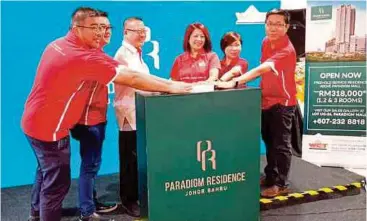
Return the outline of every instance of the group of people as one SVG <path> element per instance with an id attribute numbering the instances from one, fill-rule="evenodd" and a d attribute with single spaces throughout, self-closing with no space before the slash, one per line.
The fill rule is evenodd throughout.
<path id="1" fill-rule="evenodd" d="M 222 60 L 220 61 L 217 54 L 212 51 L 212 44 L 208 30 L 202 23 L 195 23 L 189 25 L 186 30 L 183 46 L 184 52 L 175 59 L 171 72 L 170 78 L 175 81 L 181 81 L 189 83 L 206 82 L 210 83 L 217 81 L 225 74 L 230 73 L 236 76 L 240 75 L 246 72 L 248 68 L 248 64 L 246 60 L 239 57 L 242 49 L 242 40 L 240 35 L 235 32 L 229 32 L 224 35 L 221 40 L 220 45 L 223 52 L 225 54 Z"/>
<path id="2" fill-rule="evenodd" d="M 79 201 L 80 215 L 79 220 L 100 221 L 114 219 L 102 217 L 99 213 L 114 211 L 118 205 L 98 203 L 94 182 L 102 161 L 101 157 L 103 142 L 105 137 L 107 104 L 107 84 L 112 81 L 115 85 L 115 98 L 113 103 L 119 128 L 120 196 L 122 206 L 130 216 L 140 217 L 138 202 L 138 182 L 136 143 L 135 89 L 151 92 L 182 93 L 190 93 L 193 84 L 209 83 L 223 89 L 236 88 L 261 75 L 262 103 L 262 135 L 267 151 L 267 165 L 259 184 L 267 187 L 260 193 L 264 197 L 274 197 L 288 192 L 288 176 L 291 159 L 291 129 L 296 103 L 296 90 L 294 76 L 296 61 L 296 53 L 286 34 L 289 26 L 289 14 L 282 10 L 272 10 L 267 13 L 265 23 L 266 35 L 261 48 L 261 64 L 248 72 L 248 62 L 240 57 L 242 42 L 240 34 L 233 32 L 226 33 L 221 39 L 220 46 L 225 55 L 221 61 L 213 51 L 208 29 L 201 23 L 190 24 L 186 30 L 183 46 L 184 52 L 175 59 L 169 80 L 153 76 L 142 57 L 142 47 L 146 38 L 146 30 L 143 20 L 137 17 L 128 17 L 123 24 L 123 32 L 124 38 L 120 47 L 113 58 L 103 53 L 103 47 L 110 42 L 112 28 L 106 12 L 86 7 L 80 7 L 73 12 L 70 30 L 65 36 L 50 43 L 41 57 L 31 92 L 26 102 L 22 120 L 22 128 L 35 154 L 38 163 L 35 182 L 32 189 L 31 212 L 28 221 L 54 221 L 61 220 L 61 212 L 62 202 L 70 187 L 70 135 L 80 142 L 81 163 L 79 181 Z"/>

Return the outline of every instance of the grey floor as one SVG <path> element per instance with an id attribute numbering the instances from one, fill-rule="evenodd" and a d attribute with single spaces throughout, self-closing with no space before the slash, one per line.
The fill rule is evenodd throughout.
<path id="1" fill-rule="evenodd" d="M 264 211 L 261 212 L 261 220 L 264 221 L 366 221 L 366 193 L 364 189 L 362 189 L 361 193 L 358 195 L 307 203 L 286 207 Z M 323 187 L 331 187 L 337 185 L 343 185 L 362 180 L 363 177 L 342 168 L 318 167 L 302 160 L 298 158 L 294 158 L 292 162 L 292 167 L 290 175 L 291 189 L 295 192 L 301 192 L 307 190 L 316 190 Z M 264 159 L 262 165 L 262 167 L 266 161 Z"/>
<path id="2" fill-rule="evenodd" d="M 334 199 L 307 203 L 263 211 L 261 213 L 261 220 L 264 221 L 366 221 L 366 194 L 363 189 L 359 195 L 350 196 Z M 364 178 L 356 174 L 340 168 L 320 168 L 304 161 L 298 158 L 294 158 L 292 164 L 292 168 L 290 176 L 291 188 L 293 192 L 299 192 L 337 185 L 343 185 L 358 181 Z M 18 187 L 1 189 L 1 221 L 24 221 L 28 218 L 31 185 Z M 101 201 L 118 202 L 118 174 L 103 176 L 98 177 L 96 185 L 98 190 L 99 197 Z M 73 179 L 71 188 L 63 204 L 63 221 L 77 220 L 78 211 L 76 207 L 77 199 L 77 182 Z M 123 209 L 119 209 L 110 215 L 118 221 L 132 221 L 135 219 L 123 213 Z M 262 159 L 262 167 L 265 163 L 265 159 Z M 229 215 L 228 220 L 232 218 Z"/>

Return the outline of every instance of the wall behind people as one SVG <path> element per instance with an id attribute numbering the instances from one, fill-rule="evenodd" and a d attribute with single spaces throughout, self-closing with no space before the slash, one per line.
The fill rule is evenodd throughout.
<path id="1" fill-rule="evenodd" d="M 2 2 L 1 13 L 1 113 L 1 186 L 8 187 L 33 183 L 36 161 L 32 151 L 28 144 L 20 127 L 20 121 L 25 101 L 30 91 L 39 60 L 45 46 L 51 41 L 62 36 L 67 32 L 70 22 L 70 16 L 73 10 L 82 5 L 93 7 L 109 12 L 110 21 L 114 28 L 111 42 L 104 50 L 112 57 L 122 42 L 122 23 L 125 18 L 131 16 L 138 16 L 143 18 L 145 23 L 151 30 L 151 40 L 147 41 L 143 49 L 145 60 L 153 74 L 167 78 L 175 57 L 183 51 L 182 46 L 185 29 L 189 23 L 198 21 L 206 25 L 209 29 L 213 45 L 213 49 L 221 58 L 223 55 L 219 45 L 220 39 L 226 31 L 235 31 L 241 33 L 243 40 L 243 48 L 241 56 L 248 60 L 250 69 L 259 64 L 261 42 L 264 36 L 264 24 L 236 25 L 236 12 L 243 12 L 253 4 L 261 13 L 280 6 L 279 1 L 253 2 L 116 2 L 44 2 Z M 108 124 L 103 152 L 103 159 L 100 174 L 114 173 L 118 171 L 117 125 L 111 103 L 108 110 Z M 73 140 L 71 154 L 72 178 L 78 177 L 79 172 L 79 146 Z M 113 89 L 110 85 L 109 99 L 113 99 Z M 250 86 L 258 86 L 258 81 L 254 81 Z M 157 57 L 153 54 L 158 51 Z"/>

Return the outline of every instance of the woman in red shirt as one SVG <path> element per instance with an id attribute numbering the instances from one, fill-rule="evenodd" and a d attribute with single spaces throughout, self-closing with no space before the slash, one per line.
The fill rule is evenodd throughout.
<path id="1" fill-rule="evenodd" d="M 239 57 L 242 49 L 242 38 L 238 33 L 234 32 L 227 32 L 222 38 L 220 44 L 222 50 L 225 55 L 221 61 L 221 68 L 219 74 L 219 78 L 224 81 L 229 80 L 228 77 L 238 76 L 243 74 L 247 72 L 248 68 L 248 62 L 244 59 Z"/>
<path id="2" fill-rule="evenodd" d="M 172 80 L 177 81 L 181 81 L 189 83 L 199 82 L 206 81 L 212 82 L 218 80 L 219 73 L 220 67 L 220 62 L 218 57 L 216 53 L 212 52 L 212 45 L 209 34 L 208 30 L 203 24 L 199 23 L 193 23 L 188 26 L 186 30 L 183 46 L 184 52 L 175 59 L 171 72 L 170 76 Z"/>

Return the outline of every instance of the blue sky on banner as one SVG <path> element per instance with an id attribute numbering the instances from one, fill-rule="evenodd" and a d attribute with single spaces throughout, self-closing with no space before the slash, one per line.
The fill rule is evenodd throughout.
<path id="1" fill-rule="evenodd" d="M 349 5 L 356 9 L 355 30 L 355 35 L 361 37 L 367 35 L 366 26 L 367 15 L 366 10 L 366 1 L 310 1 L 307 8 L 306 15 L 307 21 L 310 21 L 311 11 L 311 7 L 316 6 L 333 6 L 332 13 L 332 18 L 329 20 L 310 22 L 306 26 L 306 51 L 323 51 L 325 48 L 325 42 L 335 37 L 336 25 L 336 14 L 337 8 L 344 4 Z"/>

